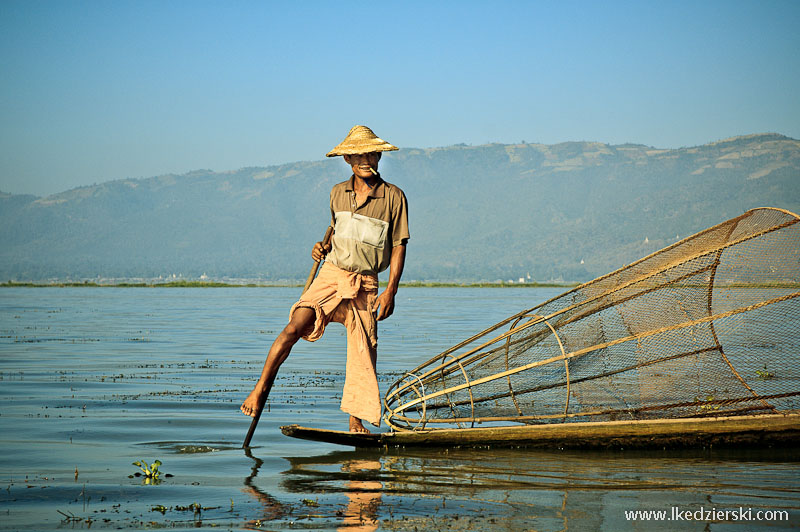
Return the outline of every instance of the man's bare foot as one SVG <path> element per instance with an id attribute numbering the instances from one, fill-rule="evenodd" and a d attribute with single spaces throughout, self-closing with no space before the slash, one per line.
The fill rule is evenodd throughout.
<path id="1" fill-rule="evenodd" d="M 349 430 L 350 432 L 361 433 L 370 433 L 363 425 L 360 419 L 350 415 Z"/>
<path id="2" fill-rule="evenodd" d="M 257 385 L 250 393 L 243 403 L 240 408 L 241 412 L 251 417 L 255 417 L 257 411 L 259 410 L 260 400 L 262 393 L 260 390 L 260 386 Z"/>

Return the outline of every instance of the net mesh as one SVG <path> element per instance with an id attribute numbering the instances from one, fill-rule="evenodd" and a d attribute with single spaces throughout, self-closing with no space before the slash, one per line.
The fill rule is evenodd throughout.
<path id="1" fill-rule="evenodd" d="M 542 304 L 519 313 L 458 344 L 411 371 L 391 386 L 385 397 L 385 421 L 397 430 L 450 426 L 467 427 L 491 422 L 552 423 L 716 416 L 783 412 L 797 409 L 800 404 L 800 365 L 797 360 L 800 338 L 800 217 L 780 209 L 760 208 L 696 234 L 621 269 L 580 286 Z"/>

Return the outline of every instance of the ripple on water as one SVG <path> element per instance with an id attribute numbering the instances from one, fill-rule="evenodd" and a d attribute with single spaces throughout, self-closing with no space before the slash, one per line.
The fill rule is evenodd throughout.
<path id="1" fill-rule="evenodd" d="M 164 451 L 171 452 L 177 454 L 192 454 L 211 453 L 215 452 L 239 449 L 239 447 L 232 446 L 230 442 L 192 442 L 170 441 L 163 441 L 159 442 L 144 442 L 139 445 L 159 448 Z"/>

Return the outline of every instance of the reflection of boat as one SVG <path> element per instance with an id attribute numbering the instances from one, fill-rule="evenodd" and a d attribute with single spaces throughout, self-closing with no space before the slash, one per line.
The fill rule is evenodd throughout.
<path id="1" fill-rule="evenodd" d="M 669 246 L 638 261 L 513 316 L 456 345 L 409 372 L 391 386 L 385 398 L 385 420 L 393 432 L 369 436 L 288 427 L 283 431 L 295 436 L 360 446 L 387 445 L 480 445 L 607 446 L 688 445 L 796 440 L 800 430 L 800 333 L 800 217 L 786 210 L 765 208 L 753 210 Z"/>
<path id="2" fill-rule="evenodd" d="M 326 456 L 285 458 L 291 463 L 291 469 L 283 472 L 282 486 L 287 492 L 317 495 L 322 494 L 344 494 L 347 500 L 346 506 L 338 502 L 333 511 L 330 500 L 325 500 L 321 503 L 316 499 L 312 505 L 317 511 L 313 518 L 325 520 L 330 517 L 336 519 L 336 530 L 346 530 L 350 532 L 374 532 L 381 525 L 378 516 L 384 491 L 382 466 L 383 454 L 351 451 L 347 453 L 333 453 Z M 317 522 L 313 523 L 323 529 L 333 528 L 333 523 Z"/>
<path id="3" fill-rule="evenodd" d="M 798 473 L 797 452 L 793 449 L 638 450 L 626 450 L 624 454 L 605 451 L 559 451 L 522 449 L 448 448 L 390 448 L 371 450 L 335 450 L 319 456 L 285 457 L 292 465 L 274 477 L 289 504 L 308 497 L 320 503 L 309 512 L 317 515 L 312 519 L 297 519 L 307 511 L 299 507 L 286 518 L 295 520 L 293 526 L 284 521 L 272 524 L 264 523 L 262 529 L 301 528 L 319 530 L 359 530 L 344 522 L 346 515 L 364 515 L 363 526 L 379 521 L 381 530 L 403 531 L 538 530 L 622 530 L 623 508 L 661 508 L 669 500 L 680 500 L 682 506 L 698 508 L 735 497 L 736 504 L 795 512 L 800 505 L 794 489 Z M 351 504 L 357 496 L 381 498 L 379 507 Z M 352 488 L 356 482 L 381 485 L 380 490 Z"/>

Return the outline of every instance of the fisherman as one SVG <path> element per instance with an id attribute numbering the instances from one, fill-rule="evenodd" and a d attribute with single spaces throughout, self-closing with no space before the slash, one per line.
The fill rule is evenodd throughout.
<path id="1" fill-rule="evenodd" d="M 259 380 L 240 408 L 244 414 L 253 417 L 265 402 L 281 364 L 287 359 L 294 344 L 301 338 L 314 342 L 321 337 L 327 324 L 332 321 L 344 324 L 347 331 L 347 355 L 345 380 L 340 409 L 350 415 L 349 428 L 350 432 L 368 432 L 361 420 L 380 426 L 381 406 L 376 372 L 377 350 L 377 322 L 392 315 L 405 260 L 406 243 L 409 238 L 406 198 L 401 189 L 384 181 L 377 171 L 382 152 L 399 149 L 375 135 L 368 127 L 357 125 L 352 128 L 344 140 L 328 153 L 328 157 L 342 156 L 353 172 L 350 179 L 334 186 L 330 195 L 330 206 L 334 231 L 331 243 L 324 247 L 320 241 L 313 246 L 312 258 L 316 261 L 326 258 L 318 276 L 290 311 L 289 322 L 272 344 Z M 378 273 L 390 268 L 387 288 L 378 296 Z"/>

